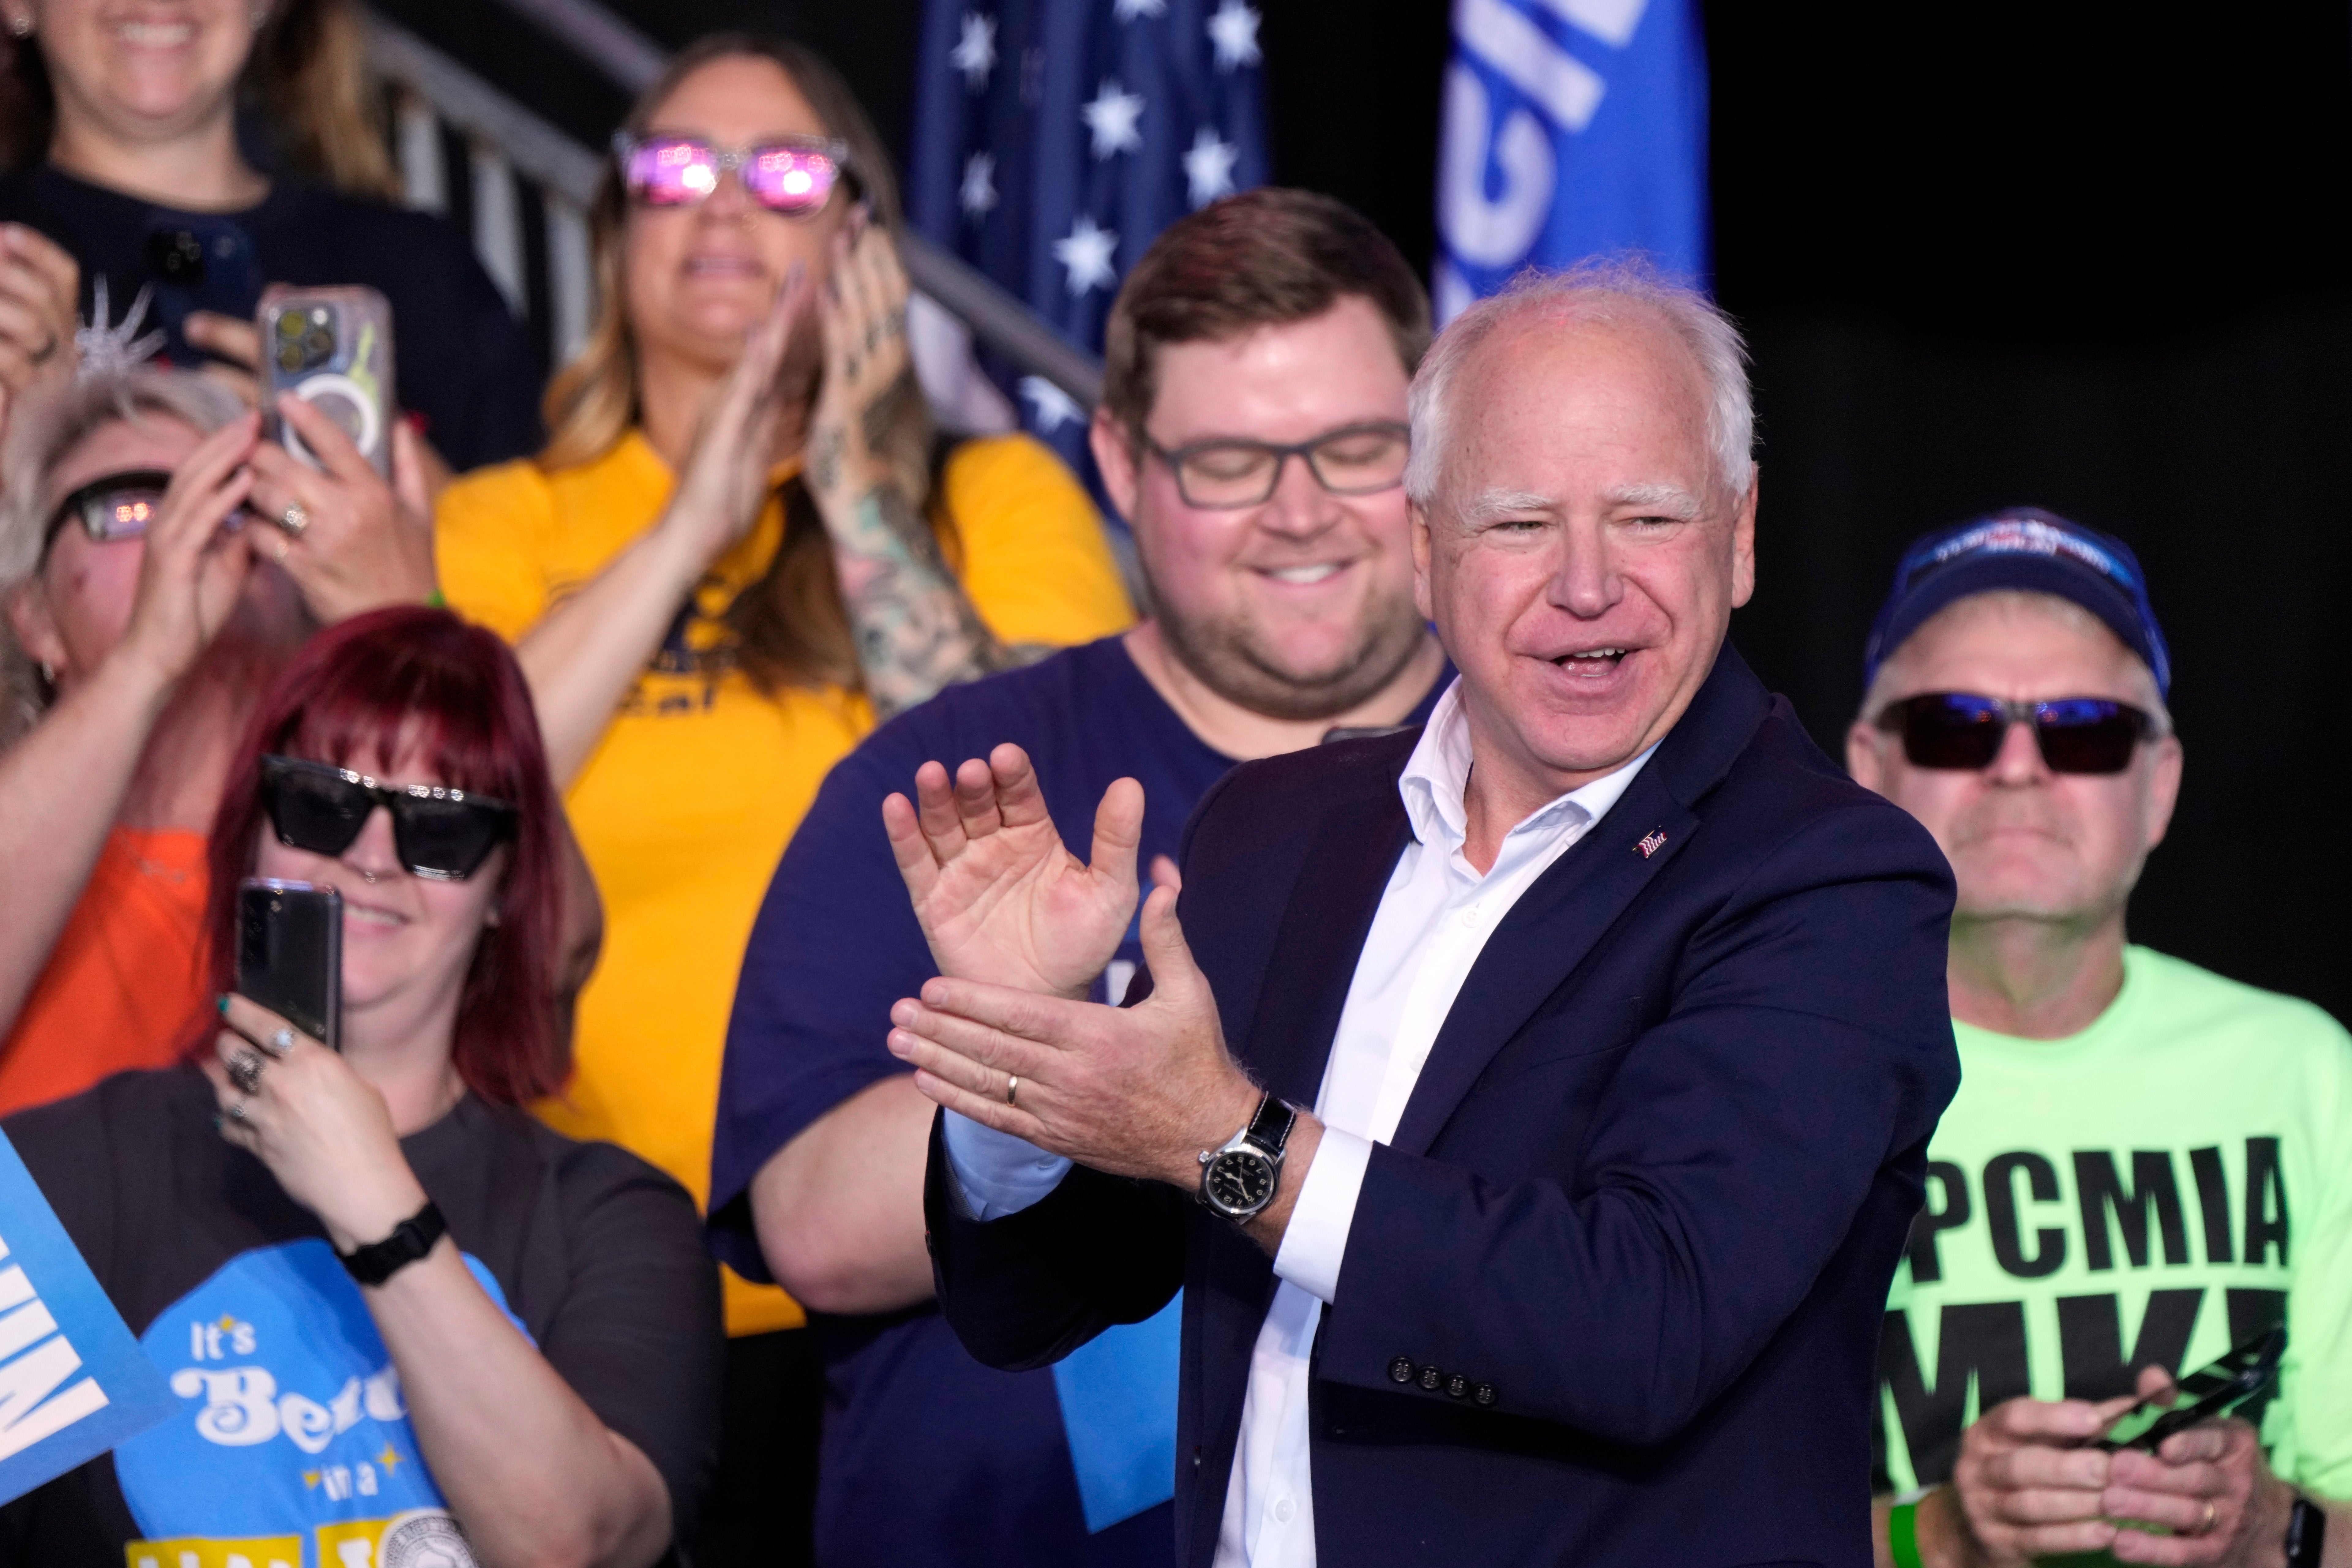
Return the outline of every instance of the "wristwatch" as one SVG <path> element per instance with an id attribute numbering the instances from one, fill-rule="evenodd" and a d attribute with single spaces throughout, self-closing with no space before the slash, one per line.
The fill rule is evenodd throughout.
<path id="1" fill-rule="evenodd" d="M 2298 1495 L 2292 1507 L 2284 1544 L 2286 1568 L 2321 1568 L 2326 1520 L 2324 1511 L 2307 1498 Z"/>
<path id="2" fill-rule="evenodd" d="M 1264 1095 L 1251 1121 L 1218 1151 L 1201 1151 L 1202 1172 L 1198 1200 L 1237 1224 L 1245 1224 L 1270 1205 L 1278 1188 L 1285 1145 L 1297 1119 L 1297 1111 L 1269 1093 Z"/>

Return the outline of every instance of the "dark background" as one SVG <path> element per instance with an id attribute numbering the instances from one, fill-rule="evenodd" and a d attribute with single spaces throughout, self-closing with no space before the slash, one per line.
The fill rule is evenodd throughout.
<path id="1" fill-rule="evenodd" d="M 2135 937 L 2255 983 L 2307 996 L 2352 1019 L 2352 977 L 2336 900 L 2352 871 L 2352 835 L 2336 799 L 2345 759 L 2344 593 L 2352 583 L 2352 287 L 2340 238 L 2352 187 L 2352 6 L 2288 0 L 2193 27 L 2166 9 L 2118 5 L 1708 5 L 1717 295 L 1747 329 L 1754 354 L 1763 466 L 1759 592 L 1734 622 L 1738 645 L 1835 755 L 1860 695 L 1859 646 L 1905 539 L 2007 503 L 2037 503 L 2125 538 L 2141 555 L 2178 664 L 2173 705 L 2189 762 L 2172 840 L 2154 857 L 2131 915 Z M 1443 0 L 1369 7 L 1360 0 L 1262 0 L 1276 177 L 1353 202 L 1423 265 L 1432 250 L 1438 94 L 1450 44 Z M 893 144 L 905 146 L 920 0 L 620 0 L 617 7 L 666 44 L 726 25 L 781 26 L 824 50 L 846 71 Z M 395 0 L 383 5 L 586 139 L 601 139 L 622 109 L 618 98 L 497 6 Z"/>

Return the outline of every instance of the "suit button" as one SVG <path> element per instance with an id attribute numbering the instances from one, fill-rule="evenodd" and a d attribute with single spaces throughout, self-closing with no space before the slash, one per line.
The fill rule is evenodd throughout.
<path id="1" fill-rule="evenodd" d="M 1418 1371 L 1414 1364 L 1407 1357 L 1398 1356 L 1388 1364 L 1388 1375 L 1393 1382 L 1402 1385 L 1412 1383 Z"/>
<path id="2" fill-rule="evenodd" d="M 1469 1395 L 1472 1385 L 1465 1375 L 1456 1373 L 1446 1379 L 1445 1391 L 1449 1397 L 1458 1399 Z"/>
<path id="3" fill-rule="evenodd" d="M 1481 1406 L 1491 1406 L 1496 1404 L 1498 1397 L 1496 1388 L 1490 1383 L 1481 1382 L 1475 1385 L 1472 1396 L 1475 1404 Z"/>
<path id="4" fill-rule="evenodd" d="M 1445 1376 L 1438 1368 L 1433 1364 L 1423 1367 L 1418 1380 L 1422 1387 L 1426 1391 L 1436 1392 L 1443 1385 Z"/>

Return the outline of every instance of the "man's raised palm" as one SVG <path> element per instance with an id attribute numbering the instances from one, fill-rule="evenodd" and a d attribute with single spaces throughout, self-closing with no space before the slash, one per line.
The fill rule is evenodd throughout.
<path id="1" fill-rule="evenodd" d="M 1139 902 L 1137 862 L 1143 808 L 1142 788 L 1133 779 L 1117 779 L 1106 793 L 1097 814 L 1091 866 L 1069 853 L 1048 813 L 1034 768 L 1020 747 L 1004 744 L 985 761 L 967 759 L 950 779 L 943 765 L 929 762 L 918 772 L 914 801 L 895 793 L 884 803 L 884 822 L 918 917 L 942 975 L 1080 998 L 1115 954 Z"/>

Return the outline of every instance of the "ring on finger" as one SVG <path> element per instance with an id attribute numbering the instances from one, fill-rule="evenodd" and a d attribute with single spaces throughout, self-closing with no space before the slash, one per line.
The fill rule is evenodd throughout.
<path id="1" fill-rule="evenodd" d="M 242 1125 L 249 1124 L 246 1100 L 240 1099 L 231 1103 L 227 1107 L 226 1113 L 228 1119 Z"/>
<path id="2" fill-rule="evenodd" d="M 1020 1080 L 1016 1074 L 1009 1077 L 1006 1092 L 1007 1105 L 1013 1105 L 1017 1103 L 1017 1091 Z"/>
<path id="3" fill-rule="evenodd" d="M 295 1043 L 295 1033 L 291 1028 L 282 1026 L 270 1035 L 264 1043 L 275 1054 L 281 1057 L 290 1054 Z"/>
<path id="4" fill-rule="evenodd" d="M 290 538 L 299 539 L 310 525 L 309 512 L 298 502 L 288 504 L 276 520 L 284 532 Z"/>
<path id="5" fill-rule="evenodd" d="M 2206 1509 L 2204 1521 L 2194 1533 L 2199 1536 L 2210 1534 L 2216 1526 L 2218 1520 L 2218 1507 L 2213 1500 L 2208 1499 L 2205 1505 Z"/>
<path id="6" fill-rule="evenodd" d="M 244 1094 L 250 1095 L 257 1092 L 263 1071 L 263 1058 L 256 1052 L 241 1050 L 229 1059 L 226 1068 L 227 1076 Z"/>

